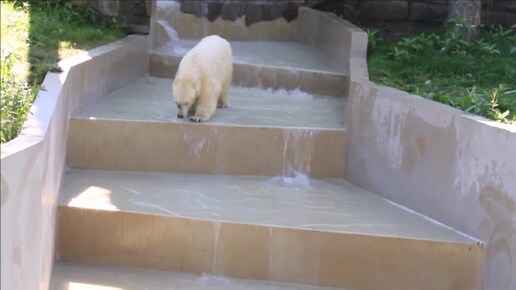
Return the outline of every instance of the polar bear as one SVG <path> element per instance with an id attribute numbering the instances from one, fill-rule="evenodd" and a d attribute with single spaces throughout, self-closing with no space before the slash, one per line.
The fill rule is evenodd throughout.
<path id="1" fill-rule="evenodd" d="M 190 113 L 196 112 L 190 119 L 195 122 L 201 122 L 209 120 L 217 108 L 223 108 L 227 107 L 228 90 L 232 79 L 232 51 L 229 43 L 224 39 L 216 35 L 212 35 L 204 38 L 181 59 L 173 84 L 173 96 L 178 109 L 177 118 L 183 118 Z"/>

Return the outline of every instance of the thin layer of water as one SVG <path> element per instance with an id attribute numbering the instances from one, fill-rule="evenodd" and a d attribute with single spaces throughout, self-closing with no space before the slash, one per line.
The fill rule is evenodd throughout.
<path id="1" fill-rule="evenodd" d="M 53 274 L 49 290 L 56 290 L 90 289 L 105 290 L 140 290 L 144 289 L 149 290 L 295 290 L 330 290 L 336 288 L 329 288 L 289 284 L 273 283 L 260 281 L 256 281 L 233 279 L 205 274 L 197 275 L 182 273 L 175 273 L 153 270 L 119 267 L 92 265 L 71 264 L 58 262 L 53 266 Z"/>
<path id="2" fill-rule="evenodd" d="M 265 66 L 283 67 L 295 69 L 300 69 L 329 72 L 334 73 L 345 73 L 345 68 L 336 65 L 331 59 L 315 48 L 298 43 L 290 42 L 254 41 L 230 41 L 233 52 L 233 62 Z M 182 56 L 197 44 L 198 40 L 180 40 L 176 40 L 165 44 L 161 49 L 157 50 L 158 53 Z"/>
<path id="3" fill-rule="evenodd" d="M 471 242 L 470 239 L 453 230 L 428 221 L 425 217 L 406 210 L 380 197 L 341 180 L 306 180 L 302 177 L 297 179 L 238 176 L 226 176 L 150 173 L 107 172 L 97 171 L 74 171 L 67 172 L 62 188 L 60 203 L 76 207 L 129 211 L 172 216 L 274 226 L 389 236 L 457 242 Z"/>
<path id="4" fill-rule="evenodd" d="M 346 99 L 340 98 L 311 95 L 300 91 L 286 91 L 282 90 L 276 91 L 253 88 L 232 87 L 229 93 L 228 108 L 217 110 L 209 124 L 215 124 L 255 126 L 308 127 L 337 129 L 344 128 L 346 105 Z M 172 79 L 157 78 L 149 77 L 133 83 L 98 102 L 80 111 L 76 116 L 82 118 L 99 119 L 132 120 L 173 122 L 189 122 L 187 119 L 177 119 L 177 110 L 172 95 Z"/>

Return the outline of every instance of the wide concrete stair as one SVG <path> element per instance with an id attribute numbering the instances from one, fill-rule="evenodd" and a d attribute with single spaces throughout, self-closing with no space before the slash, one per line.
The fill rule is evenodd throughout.
<path id="1" fill-rule="evenodd" d="M 196 124 L 176 117 L 177 112 L 171 96 L 171 79 L 146 77 L 77 112 L 71 121 L 67 154 L 69 169 L 62 185 L 58 215 L 57 256 L 64 263 L 57 266 L 52 289 L 62 289 L 60 281 L 132 289 L 139 283 L 126 288 L 121 275 L 137 272 L 146 277 L 136 280 L 147 281 L 166 274 L 115 267 L 132 267 L 174 272 L 163 281 L 200 289 L 226 278 L 255 281 L 226 280 L 237 289 L 284 289 L 305 289 L 300 286 L 358 289 L 471 289 L 476 282 L 482 260 L 483 248 L 470 238 L 342 180 L 345 156 L 345 98 L 312 95 L 305 92 L 234 87 L 230 91 L 229 108 L 218 110 L 211 122 Z M 256 280 L 296 285 L 265 284 Z M 103 271 L 102 276 L 94 275 L 90 271 Z M 101 265 L 102 269 L 83 265 Z"/>
<path id="2" fill-rule="evenodd" d="M 291 90 L 300 89 L 306 92 L 331 96 L 345 96 L 347 87 L 349 83 L 349 74 L 343 66 L 339 65 L 314 48 L 300 43 L 290 42 L 246 41 L 231 41 L 234 63 L 234 71 L 233 84 L 238 86 L 268 88 L 276 89 L 281 88 Z M 149 72 L 153 76 L 170 78 L 174 76 L 181 59 L 198 41 L 180 40 L 172 47 L 167 45 L 151 50 Z"/>
<path id="3" fill-rule="evenodd" d="M 346 154 L 346 89 L 349 84 L 348 71 L 316 49 L 300 43 L 285 41 L 249 41 L 241 39 L 231 42 L 234 52 L 234 82 L 229 93 L 229 108 L 218 110 L 208 123 L 194 123 L 176 117 L 177 110 L 172 97 L 172 78 L 183 54 L 196 43 L 186 39 L 172 46 L 153 47 L 150 51 L 149 75 L 78 111 L 72 117 L 68 133 L 67 162 L 68 167 L 61 188 L 57 219 L 56 261 L 51 286 L 51 290 L 104 289 L 117 290 L 152 289 L 379 289 L 384 290 L 440 289 L 478 289 L 484 254 L 483 245 L 470 237 L 343 180 Z M 193 16 L 183 16 L 183 31 L 188 31 Z M 320 25 L 329 25 L 338 20 L 321 18 Z M 313 12 L 302 10 L 305 16 Z"/>
<path id="4" fill-rule="evenodd" d="M 235 278 L 305 284 L 319 286 L 361 289 L 468 289 L 474 281 L 481 261 L 481 248 L 471 239 L 449 228 L 442 226 L 342 180 L 309 180 L 302 176 L 293 178 L 277 177 L 225 176 L 159 173 L 69 170 L 62 188 L 58 219 L 58 256 L 61 261 L 87 264 L 137 267 L 198 274 L 202 273 Z"/>
<path id="5" fill-rule="evenodd" d="M 345 155 L 345 98 L 314 96 L 301 91 L 280 91 L 235 87 L 230 90 L 229 108 L 218 110 L 210 122 L 198 124 L 176 118 L 177 111 L 172 98 L 172 79 L 149 77 L 123 88 L 107 98 L 84 109 L 74 116 L 70 126 L 67 158 L 69 167 L 88 169 L 158 171 L 213 174 L 266 175 L 279 175 L 299 173 L 317 177 L 339 177 L 343 175 Z"/>

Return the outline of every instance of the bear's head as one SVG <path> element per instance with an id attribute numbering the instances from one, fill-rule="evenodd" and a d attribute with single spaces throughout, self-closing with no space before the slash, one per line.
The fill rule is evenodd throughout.
<path id="1" fill-rule="evenodd" d="M 196 98 L 198 94 L 197 92 L 196 85 L 193 81 L 186 79 L 181 79 L 176 78 L 173 83 L 173 92 L 174 100 L 178 109 L 177 117 L 182 118 L 187 115 L 190 109 L 195 102 Z"/>

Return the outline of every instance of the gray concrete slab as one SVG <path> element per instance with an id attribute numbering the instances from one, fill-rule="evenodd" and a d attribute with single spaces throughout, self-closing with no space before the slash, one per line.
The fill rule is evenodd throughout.
<path id="1" fill-rule="evenodd" d="M 323 180 L 313 180 L 301 175 L 293 177 L 273 177 L 225 176 L 124 172 L 92 171 L 71 170 L 67 173 L 62 186 L 60 204 L 82 208 L 93 208 L 198 219 L 270 226 L 381 236 L 474 244 L 476 241 L 452 229 L 436 223 L 425 217 L 405 209 L 378 196 L 342 180 L 331 179 Z"/>

